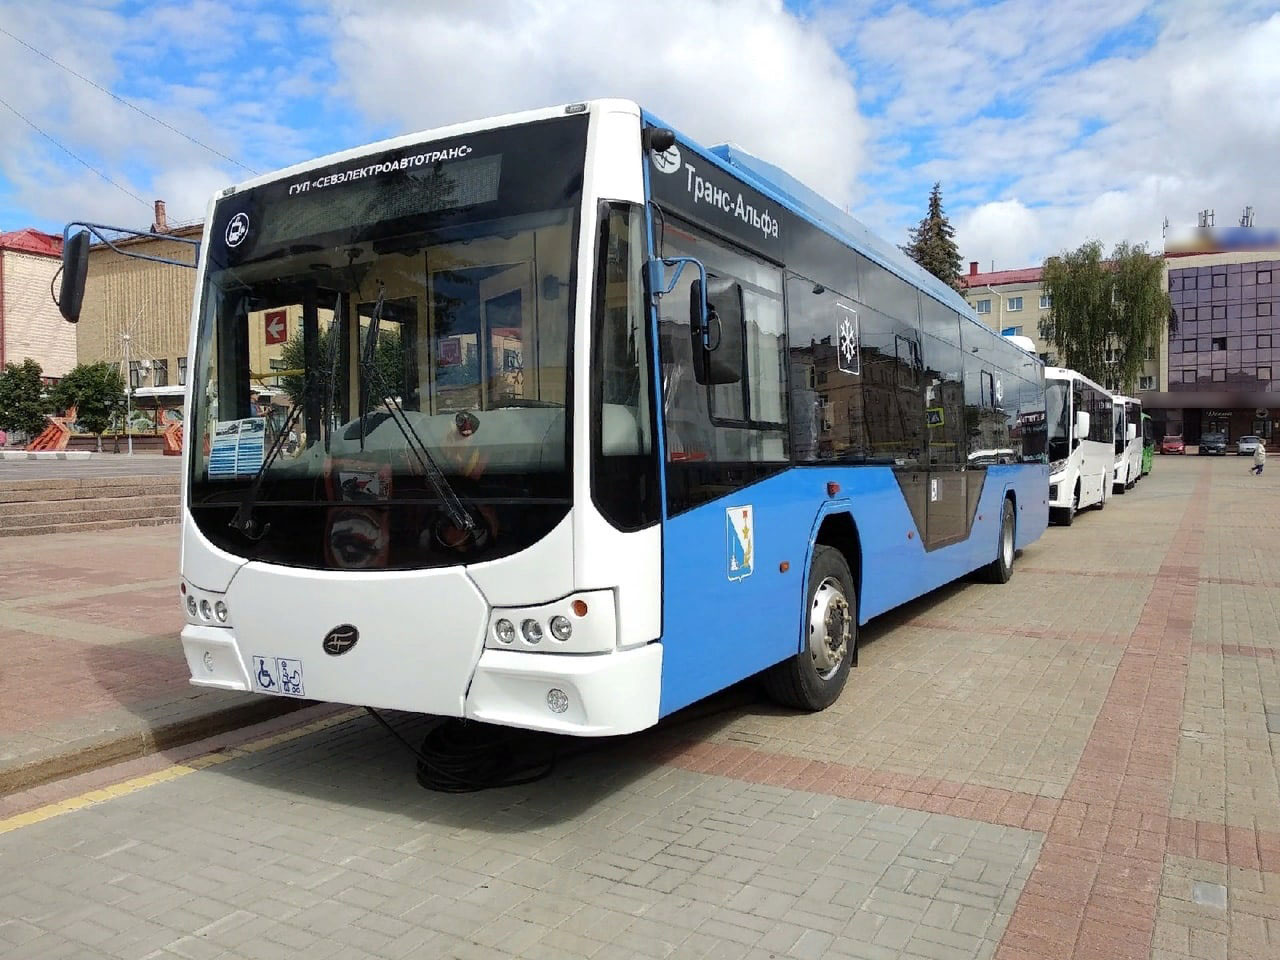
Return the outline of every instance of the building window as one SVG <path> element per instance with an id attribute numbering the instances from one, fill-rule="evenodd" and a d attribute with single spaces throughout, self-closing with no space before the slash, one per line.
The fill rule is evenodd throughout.
<path id="1" fill-rule="evenodd" d="M 1188 273 L 1183 280 L 1183 290 L 1193 290 L 1197 288 L 1197 278 L 1195 273 Z"/>
<path id="2" fill-rule="evenodd" d="M 1170 292 L 1181 290 L 1181 277 L 1176 277 L 1170 274 L 1168 278 L 1168 288 Z"/>
<path id="3" fill-rule="evenodd" d="M 1020 326 L 1012 326 L 1003 328 L 1001 332 L 1001 336 L 1021 336 L 1023 331 L 1023 327 L 1019 325 Z"/>
<path id="4" fill-rule="evenodd" d="M 153 386 L 158 387 L 168 387 L 168 374 L 167 359 L 153 361 Z"/>
<path id="5" fill-rule="evenodd" d="M 187 373 L 187 356 L 182 356 L 177 359 L 177 365 L 178 385 L 185 385 Z"/>
<path id="6" fill-rule="evenodd" d="M 1227 337 L 1214 337 L 1212 339 L 1211 348 L 1213 352 L 1224 351 L 1227 349 Z"/>
<path id="7" fill-rule="evenodd" d="M 1042 335 L 1045 340 L 1052 341 L 1055 339 L 1056 332 L 1056 328 L 1054 324 L 1050 322 L 1046 322 L 1042 328 Z"/>
<path id="8" fill-rule="evenodd" d="M 1225 319 L 1226 315 L 1226 305 L 1216 305 L 1212 307 L 1212 319 L 1215 320 Z"/>
<path id="9" fill-rule="evenodd" d="M 1212 286 L 1216 288 L 1221 287 L 1225 287 L 1227 284 L 1227 278 L 1225 273 L 1216 273 L 1212 275 Z"/>
<path id="10" fill-rule="evenodd" d="M 989 314 L 991 311 L 991 299 L 981 299 L 976 302 L 975 307 L 977 314 Z"/>
<path id="11" fill-rule="evenodd" d="M 1009 297 L 1007 301 L 1007 310 L 1011 312 L 1021 311 L 1023 307 L 1023 298 L 1020 296 L 1016 297 Z"/>
<path id="12" fill-rule="evenodd" d="M 1213 382 L 1225 382 L 1226 376 L 1226 372 L 1225 368 L 1216 368 L 1211 371 Z"/>
<path id="13" fill-rule="evenodd" d="M 1271 381 L 1271 368 L 1269 367 L 1257 367 L 1257 379 L 1263 381 Z"/>
<path id="14" fill-rule="evenodd" d="M 1139 390 L 1148 391 L 1155 389 L 1155 380 L 1154 376 L 1139 376 Z"/>
<path id="15" fill-rule="evenodd" d="M 1183 370 L 1181 377 L 1183 383 L 1196 383 L 1196 371 L 1192 370 Z"/>
<path id="16" fill-rule="evenodd" d="M 1041 294 L 1039 300 L 1040 309 L 1050 309 L 1052 305 L 1051 295 L 1047 294 Z"/>
<path id="17" fill-rule="evenodd" d="M 1257 302 L 1257 316 L 1271 316 L 1273 304 L 1269 302 Z"/>
<path id="18" fill-rule="evenodd" d="M 1185 322 L 1194 322 L 1197 318 L 1197 312 L 1195 307 L 1185 307 L 1182 312 L 1182 320 Z"/>
<path id="19" fill-rule="evenodd" d="M 1145 352 L 1145 360 L 1149 361 L 1153 361 L 1157 359 L 1157 348 L 1153 345 L 1148 345 Z"/>
<path id="20" fill-rule="evenodd" d="M 1192 353 L 1196 352 L 1196 340 L 1193 338 L 1190 338 L 1182 340 L 1182 352 Z"/>
<path id="21" fill-rule="evenodd" d="M 1120 350 L 1112 348 L 1107 348 L 1105 352 L 1105 362 L 1111 364 L 1119 362 L 1122 353 Z"/>
<path id="22" fill-rule="evenodd" d="M 1272 270 L 1257 271 L 1256 282 L 1259 284 L 1270 284 L 1272 281 Z"/>
<path id="23" fill-rule="evenodd" d="M 129 362 L 129 380 L 131 389 L 136 390 L 143 385 L 143 380 L 142 361 L 138 361 L 134 360 Z"/>
<path id="24" fill-rule="evenodd" d="M 1272 345 L 1272 336 L 1269 334 L 1260 334 L 1257 338 L 1257 349 L 1270 349 Z"/>

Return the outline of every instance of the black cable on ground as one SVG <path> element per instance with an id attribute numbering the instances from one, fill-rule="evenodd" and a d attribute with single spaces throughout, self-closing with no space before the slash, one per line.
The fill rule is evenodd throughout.
<path id="1" fill-rule="evenodd" d="M 456 718 L 442 719 L 428 730 L 420 748 L 415 747 L 374 708 L 366 706 L 365 710 L 415 756 L 417 779 L 421 786 L 436 792 L 465 793 L 531 783 L 544 778 L 553 771 L 558 760 L 578 755 L 612 742 L 618 738 L 577 738 Z M 686 708 L 662 721 L 668 729 L 737 709 L 754 700 L 750 684 L 741 683 Z"/>
<path id="2" fill-rule="evenodd" d="M 545 777 L 553 771 L 559 753 L 558 744 L 561 738 L 549 734 L 459 719 L 447 719 L 431 727 L 426 734 L 420 748 L 416 748 L 374 709 L 366 706 L 367 711 L 417 757 L 416 775 L 421 786 L 437 792 L 463 793 L 532 783 Z"/>

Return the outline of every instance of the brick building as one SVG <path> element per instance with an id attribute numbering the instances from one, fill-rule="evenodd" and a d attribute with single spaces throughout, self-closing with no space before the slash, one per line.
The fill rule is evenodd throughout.
<path id="1" fill-rule="evenodd" d="M 96 242 L 91 248 L 81 319 L 75 329 L 77 353 L 82 362 L 106 361 L 118 365 L 127 378 L 135 404 L 155 425 L 180 417 L 187 372 L 190 318 L 194 293 L 195 270 L 123 256 L 104 244 Z M 146 237 L 134 237 L 113 241 L 122 250 L 194 263 L 195 247 L 178 241 Z M 165 221 L 163 203 L 157 201 L 155 230 L 184 238 L 199 238 L 203 229 L 201 223 L 170 228 Z"/>
<path id="2" fill-rule="evenodd" d="M 49 290 L 61 264 L 62 237 L 28 228 L 0 234 L 0 369 L 7 363 L 20 363 L 28 357 L 40 364 L 45 377 L 53 381 L 63 376 L 75 366 L 77 358 L 76 332 L 60 315 Z"/>

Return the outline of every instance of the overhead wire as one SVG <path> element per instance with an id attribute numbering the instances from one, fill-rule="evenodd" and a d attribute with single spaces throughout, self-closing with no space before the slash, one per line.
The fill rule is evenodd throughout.
<path id="1" fill-rule="evenodd" d="M 148 112 L 32 45 L 0 25 L 0 32 L 37 55 L 110 97 L 123 105 L 196 145 L 233 164 L 255 175 L 258 171 L 188 134 L 162 119 Z"/>
<path id="2" fill-rule="evenodd" d="M 5 107 L 34 130 L 69 156 L 111 185 L 149 208 L 151 205 L 145 200 L 75 153 L 40 127 L 33 121 L 7 101 L 0 97 L 0 105 Z"/>

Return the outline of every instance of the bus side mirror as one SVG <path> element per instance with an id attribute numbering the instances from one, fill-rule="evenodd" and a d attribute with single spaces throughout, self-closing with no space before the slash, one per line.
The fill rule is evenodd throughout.
<path id="1" fill-rule="evenodd" d="M 1087 411 L 1079 411 L 1076 415 L 1076 428 L 1075 432 L 1078 439 L 1082 439 L 1087 438 L 1091 426 L 1090 415 Z"/>
<path id="2" fill-rule="evenodd" d="M 90 236 L 86 230 L 80 230 L 64 244 L 62 256 L 62 272 L 58 303 L 59 311 L 67 322 L 77 323 L 80 317 L 86 281 Z"/>
<path id="3" fill-rule="evenodd" d="M 1137 436 L 1137 428 L 1135 424 L 1130 424 L 1127 426 L 1126 441 L 1133 441 Z"/>
<path id="4" fill-rule="evenodd" d="M 741 300 L 741 289 L 737 283 L 730 284 L 712 300 L 704 292 L 702 281 L 696 279 L 690 286 L 690 322 L 695 378 L 697 383 L 704 385 L 730 384 L 740 382 L 742 376 L 743 346 Z"/>

